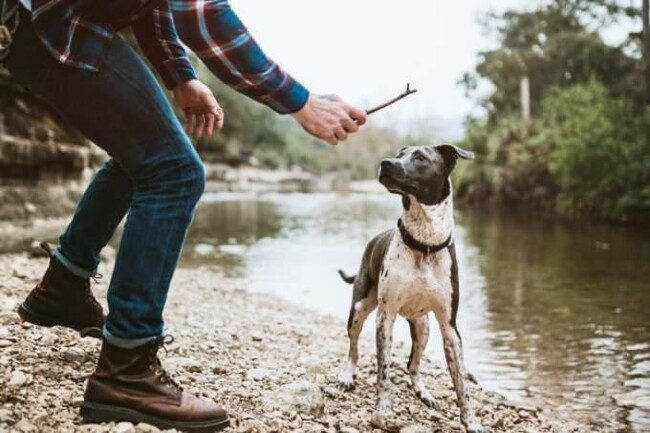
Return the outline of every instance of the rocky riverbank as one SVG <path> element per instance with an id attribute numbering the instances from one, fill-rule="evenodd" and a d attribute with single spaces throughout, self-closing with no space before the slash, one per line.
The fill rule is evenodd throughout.
<path id="1" fill-rule="evenodd" d="M 345 326 L 340 320 L 315 313 L 269 295 L 244 291 L 238 281 L 223 278 L 216 268 L 180 269 L 175 278 L 166 312 L 167 332 L 176 338 L 162 355 L 164 362 L 183 386 L 202 395 L 220 400 L 233 415 L 233 432 L 379 432 L 372 426 L 372 410 L 374 402 L 374 353 L 372 338 L 363 339 L 358 384 L 352 392 L 346 393 L 336 389 L 336 376 L 346 350 Z M 47 264 L 46 259 L 20 254 L 0 255 L 0 432 L 150 432 L 158 430 L 150 426 L 125 423 L 100 425 L 82 425 L 77 411 L 81 403 L 85 379 L 92 371 L 98 355 L 99 342 L 91 339 L 81 339 L 72 331 L 34 327 L 21 322 L 14 312 L 17 304 L 35 283 Z M 425 377 L 441 404 L 441 411 L 429 409 L 419 402 L 410 388 L 406 365 L 408 345 L 397 343 L 394 371 L 396 415 L 384 428 L 390 431 L 415 432 L 459 432 L 458 413 L 451 382 L 444 367 L 427 360 L 423 367 Z M 518 406 L 471 383 L 471 391 L 480 420 L 494 432 L 593 432 L 599 430 L 576 423 L 559 422 L 552 414 L 537 408 Z M 107 276 L 93 287 L 104 304 Z"/>

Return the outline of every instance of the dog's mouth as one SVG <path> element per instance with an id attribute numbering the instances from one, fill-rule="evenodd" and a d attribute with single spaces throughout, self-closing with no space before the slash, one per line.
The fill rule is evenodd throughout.
<path id="1" fill-rule="evenodd" d="M 389 192 L 397 194 L 406 194 L 409 187 L 407 183 L 402 179 L 394 173 L 394 170 L 387 169 L 380 167 L 378 174 L 378 180 Z"/>

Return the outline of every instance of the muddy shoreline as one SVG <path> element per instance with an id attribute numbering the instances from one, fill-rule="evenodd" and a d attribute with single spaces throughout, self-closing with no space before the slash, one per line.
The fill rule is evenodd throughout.
<path id="1" fill-rule="evenodd" d="M 345 327 L 341 320 L 313 312 L 306 306 L 298 306 L 273 296 L 244 290 L 240 281 L 223 278 L 217 269 L 203 267 L 194 269 L 180 269 L 175 276 L 166 313 L 167 332 L 176 338 L 162 357 L 181 384 L 191 390 L 223 402 L 232 414 L 234 432 L 360 432 L 379 431 L 371 423 L 374 400 L 374 344 L 370 338 L 362 339 L 359 378 L 355 389 L 349 394 L 336 389 L 336 377 L 346 351 Z M 85 378 L 91 373 L 98 354 L 99 342 L 89 339 L 81 339 L 73 332 L 57 328 L 46 329 L 22 324 L 14 312 L 17 305 L 40 276 L 47 263 L 45 258 L 35 258 L 25 254 L 0 254 L 0 432 L 146 432 L 158 431 L 150 426 L 121 424 L 82 425 L 77 410 L 81 403 Z M 425 407 L 412 392 L 405 367 L 409 346 L 397 343 L 394 360 L 395 416 L 389 424 L 391 431 L 414 432 L 461 432 L 454 393 L 445 367 L 426 359 L 423 366 L 424 376 L 442 405 L 439 412 Z M 473 382 L 471 390 L 480 421 L 494 432 L 577 432 L 616 431 L 615 425 L 606 430 L 574 422 L 561 421 L 548 410 L 511 403 L 498 394 L 484 391 Z M 104 306 L 108 276 L 93 287 Z M 107 275 L 112 263 L 106 261 L 101 272 Z"/>

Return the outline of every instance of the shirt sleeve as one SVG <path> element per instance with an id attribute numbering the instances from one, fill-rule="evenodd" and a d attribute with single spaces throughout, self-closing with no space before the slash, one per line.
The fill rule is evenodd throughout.
<path id="1" fill-rule="evenodd" d="M 188 0 L 171 0 L 174 19 L 183 43 L 189 47 L 218 78 L 231 87 L 249 97 L 268 106 L 278 113 L 292 113 L 301 109 L 307 101 L 309 94 L 308 90 L 266 55 L 231 8 L 227 0 L 192 1 Z"/>
<path id="2" fill-rule="evenodd" d="M 160 5 L 134 23 L 132 29 L 140 47 L 144 54 L 157 70 L 167 88 L 171 90 L 178 84 L 196 78 L 196 73 L 188 58 L 183 46 L 180 44 L 170 6 L 168 1 L 163 1 Z"/>

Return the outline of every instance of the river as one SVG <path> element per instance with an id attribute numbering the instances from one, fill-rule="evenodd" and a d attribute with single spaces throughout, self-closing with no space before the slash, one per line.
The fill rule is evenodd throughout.
<path id="1" fill-rule="evenodd" d="M 597 225 L 569 225 L 510 215 L 466 210 L 457 212 L 456 238 L 461 280 L 461 297 L 458 321 L 464 344 L 467 367 L 485 388 L 497 391 L 513 400 L 554 407 L 561 416 L 606 422 L 614 417 L 625 421 L 634 432 L 650 431 L 650 230 Z M 230 276 L 242 279 L 248 289 L 270 292 L 314 310 L 346 319 L 352 291 L 336 274 L 338 268 L 355 273 L 366 242 L 377 233 L 394 225 L 401 210 L 399 199 L 387 194 L 331 194 L 207 194 L 200 204 L 183 256 L 183 266 L 209 265 Z M 439 334 L 434 320 L 429 355 L 443 361 Z M 408 331 L 404 321 L 398 321 L 397 338 L 408 343 Z M 363 332 L 371 335 L 375 326 L 372 317 Z"/>

